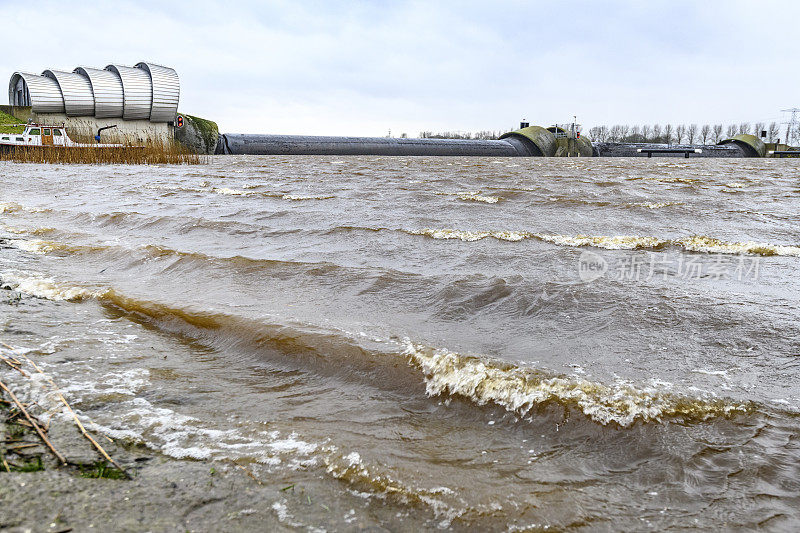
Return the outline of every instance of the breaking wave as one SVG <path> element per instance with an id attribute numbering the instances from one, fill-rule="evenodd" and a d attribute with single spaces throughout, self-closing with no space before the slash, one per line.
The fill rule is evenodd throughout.
<path id="1" fill-rule="evenodd" d="M 435 239 L 455 239 L 467 242 L 478 241 L 488 237 L 511 242 L 533 239 L 561 246 L 576 247 L 593 247 L 614 250 L 659 250 L 669 247 L 675 247 L 686 251 L 716 254 L 741 254 L 765 256 L 789 256 L 800 257 L 800 246 L 771 244 L 750 241 L 736 242 L 724 241 L 706 236 L 698 235 L 675 239 L 665 239 L 649 236 L 621 235 L 612 236 L 566 235 L 532 233 L 523 231 L 468 231 L 449 229 L 422 229 L 420 230 L 402 230 L 408 234 L 425 236 Z"/>
<path id="2" fill-rule="evenodd" d="M 488 237 L 492 237 L 499 240 L 503 240 L 515 242 L 534 237 L 532 233 L 509 231 L 467 231 L 448 229 L 424 229 L 420 230 L 410 230 L 405 232 L 412 235 L 421 235 L 430 237 L 434 239 L 456 239 L 468 242 L 481 240 Z"/>
<path id="3" fill-rule="evenodd" d="M 664 240 L 653 237 L 631 236 L 594 236 L 578 235 L 574 236 L 564 235 L 552 235 L 540 234 L 535 236 L 537 239 L 561 246 L 580 247 L 588 246 L 615 250 L 619 250 L 623 249 L 628 250 L 649 249 L 654 250 L 662 249 L 671 242 L 668 240 Z"/>
<path id="4" fill-rule="evenodd" d="M 626 428 L 638 420 L 645 422 L 673 419 L 699 421 L 753 411 L 753 405 L 725 400 L 710 396 L 697 398 L 678 395 L 655 387 L 645 388 L 624 381 L 609 385 L 589 381 L 580 377 L 551 375 L 537 370 L 521 368 L 510 364 L 470 357 L 445 350 L 432 348 L 408 342 L 405 352 L 410 362 L 424 373 L 428 396 L 448 395 L 466 398 L 480 405 L 495 404 L 523 416 L 539 405 L 555 402 L 566 407 L 575 406 L 591 419 L 603 425 L 614 423 Z"/>
<path id="5" fill-rule="evenodd" d="M 58 283 L 52 279 L 35 273 L 26 273 L 4 272 L 0 276 L 0 281 L 3 287 L 35 297 L 56 301 L 80 301 L 101 296 L 106 292 L 102 290 L 94 290 L 89 288 Z"/>
<path id="6" fill-rule="evenodd" d="M 23 210 L 19 203 L 9 202 L 7 203 L 0 203 L 0 214 L 7 213 L 11 213 Z"/>
<path id="7" fill-rule="evenodd" d="M 322 200 L 335 198 L 335 196 L 331 195 L 311 196 L 305 195 L 301 195 L 283 194 L 282 199 L 295 201 L 310 200 Z"/>
<path id="8" fill-rule="evenodd" d="M 245 191 L 238 190 L 225 187 L 220 188 L 214 188 L 213 191 L 218 194 L 224 195 L 239 196 L 246 196 L 253 193 Z"/>
<path id="9" fill-rule="evenodd" d="M 494 196 L 488 196 L 482 195 L 478 192 L 466 192 L 458 195 L 459 199 L 466 201 L 480 202 L 492 204 L 497 203 L 501 198 Z"/>

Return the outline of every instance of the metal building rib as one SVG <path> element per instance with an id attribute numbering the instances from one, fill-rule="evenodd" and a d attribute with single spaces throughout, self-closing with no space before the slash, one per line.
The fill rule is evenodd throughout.
<path id="1" fill-rule="evenodd" d="M 63 113 L 65 110 L 63 97 L 58 84 L 54 79 L 29 73 L 19 72 L 15 72 L 12 76 L 9 85 L 9 101 L 13 103 L 15 90 L 20 79 L 24 81 L 24 85 L 30 100 L 30 104 L 33 112 L 40 113 Z"/>
<path id="2" fill-rule="evenodd" d="M 123 89 L 122 82 L 118 75 L 109 71 L 86 67 L 77 67 L 74 72 L 88 79 L 91 85 L 94 97 L 94 116 L 97 118 L 121 118 L 123 115 Z"/>
<path id="3" fill-rule="evenodd" d="M 68 116 L 92 116 L 95 112 L 95 108 L 94 97 L 91 84 L 87 78 L 79 74 L 55 70 L 45 70 L 42 74 L 43 76 L 54 79 L 58 84 L 63 98 L 65 111 Z"/>
<path id="4" fill-rule="evenodd" d="M 149 119 L 152 105 L 152 84 L 149 73 L 141 69 L 119 65 L 107 65 L 106 70 L 117 74 L 121 80 L 123 91 L 123 118 L 126 120 L 145 119 Z"/>
<path id="5" fill-rule="evenodd" d="M 145 71 L 149 74 L 152 86 L 152 102 L 150 116 L 151 122 L 174 122 L 177 113 L 180 91 L 180 87 L 178 75 L 174 69 L 152 63 L 140 62 L 135 67 Z"/>

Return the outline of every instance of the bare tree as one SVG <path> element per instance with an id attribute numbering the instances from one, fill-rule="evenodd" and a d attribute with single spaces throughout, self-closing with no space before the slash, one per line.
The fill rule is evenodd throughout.
<path id="1" fill-rule="evenodd" d="M 652 141 L 658 143 L 658 142 L 662 142 L 662 129 L 660 124 L 655 124 L 653 127 L 653 136 Z"/>
<path id="2" fill-rule="evenodd" d="M 750 129 L 750 124 L 746 122 L 744 122 L 739 124 L 738 133 L 741 134 L 748 134 L 748 133 Z"/>
<path id="3" fill-rule="evenodd" d="M 628 139 L 630 128 L 628 125 L 622 125 L 620 129 L 621 141 L 625 141 Z"/>
<path id="4" fill-rule="evenodd" d="M 631 142 L 640 142 L 641 140 L 641 135 L 640 126 L 636 125 L 634 125 L 631 129 L 629 138 Z"/>
<path id="5" fill-rule="evenodd" d="M 670 145 L 674 137 L 674 126 L 671 124 L 666 124 L 664 127 L 664 132 L 665 142 Z"/>
<path id="6" fill-rule="evenodd" d="M 768 131 L 769 141 L 774 143 L 778 141 L 779 134 L 779 126 L 776 122 L 772 122 L 769 124 Z"/>
<path id="7" fill-rule="evenodd" d="M 689 144 L 693 144 L 695 139 L 697 135 L 698 128 L 697 124 L 690 124 L 687 128 L 687 136 L 688 142 Z"/>
<path id="8" fill-rule="evenodd" d="M 682 143 L 686 132 L 686 126 L 682 124 L 675 127 L 675 138 L 677 143 L 680 144 Z"/>
<path id="9" fill-rule="evenodd" d="M 645 142 L 649 142 L 651 139 L 652 130 L 650 125 L 643 125 L 641 129 L 642 141 Z"/>
<path id="10" fill-rule="evenodd" d="M 713 126 L 713 134 L 714 142 L 718 144 L 721 139 L 723 131 L 723 126 L 722 124 L 718 124 Z"/>
<path id="11" fill-rule="evenodd" d="M 758 122 L 754 124 L 753 129 L 753 133 L 756 137 L 761 138 L 761 132 L 766 130 L 765 129 L 765 124 L 762 122 Z"/>
<path id="12" fill-rule="evenodd" d="M 707 124 L 704 124 L 701 128 L 700 132 L 700 136 L 702 140 L 703 145 L 709 144 L 708 143 L 709 138 L 710 140 L 711 132 L 711 126 Z"/>
<path id="13" fill-rule="evenodd" d="M 737 126 L 735 125 L 730 125 L 727 127 L 726 134 L 727 138 L 731 138 L 737 135 Z"/>

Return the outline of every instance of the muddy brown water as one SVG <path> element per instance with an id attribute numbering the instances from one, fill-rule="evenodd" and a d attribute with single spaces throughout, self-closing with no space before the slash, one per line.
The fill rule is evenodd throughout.
<path id="1" fill-rule="evenodd" d="M 391 529 L 442 528 L 508 531 L 531 529 L 614 530 L 753 528 L 795 530 L 800 519 L 800 173 L 795 160 L 547 159 L 218 156 L 201 166 L 58 166 L 0 163 L 0 279 L 29 300 L 2 310 L 3 339 L 39 360 L 92 429 L 181 460 L 237 460 L 261 476 L 298 474 L 350 508 L 339 524 L 370 524 Z M 315 528 L 326 522 L 331 505 L 295 508 L 280 492 L 262 503 L 288 526 Z"/>

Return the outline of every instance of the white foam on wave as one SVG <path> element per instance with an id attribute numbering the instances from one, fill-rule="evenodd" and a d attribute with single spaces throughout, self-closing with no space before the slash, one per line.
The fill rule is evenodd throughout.
<path id="1" fill-rule="evenodd" d="M 671 239 L 648 236 L 626 235 L 567 235 L 534 233 L 522 231 L 485 231 L 425 228 L 418 230 L 402 230 L 410 235 L 421 235 L 436 239 L 456 239 L 467 242 L 479 241 L 488 237 L 506 241 L 515 242 L 527 239 L 535 239 L 560 246 L 573 247 L 593 247 L 614 250 L 660 250 L 670 245 L 687 251 L 714 254 L 773 256 L 789 256 L 800 257 L 800 246 L 775 244 L 751 241 L 731 242 L 700 235 Z"/>
<path id="2" fill-rule="evenodd" d="M 284 194 L 281 199 L 294 201 L 313 200 L 322 200 L 334 198 L 334 196 L 330 195 L 324 196 L 304 195 L 300 195 Z"/>
<path id="3" fill-rule="evenodd" d="M 437 239 L 455 239 L 467 242 L 477 241 L 489 237 L 512 242 L 519 241 L 530 237 L 533 235 L 525 232 L 505 231 L 468 231 L 448 229 L 424 229 L 420 230 L 413 230 L 406 232 L 413 235 L 422 235 Z"/>
<path id="4" fill-rule="evenodd" d="M 479 191 L 471 192 L 460 193 L 458 196 L 460 200 L 467 201 L 480 202 L 492 204 L 497 203 L 500 199 L 499 197 L 491 196 L 481 195 Z"/>
<path id="5" fill-rule="evenodd" d="M 633 205 L 643 207 L 650 209 L 659 209 L 671 206 L 682 205 L 682 202 L 672 202 L 666 201 L 668 202 L 644 202 L 632 204 Z"/>
<path id="6" fill-rule="evenodd" d="M 672 394 L 670 384 L 654 382 L 651 387 L 638 386 L 623 380 L 610 384 L 593 382 L 576 375 L 570 376 L 553 375 L 531 369 L 525 369 L 506 363 L 465 356 L 442 349 L 435 349 L 407 342 L 405 353 L 412 365 L 418 367 L 424 373 L 427 395 L 456 395 L 470 399 L 479 405 L 495 404 L 523 416 L 536 406 L 553 401 L 569 406 L 575 405 L 589 418 L 603 425 L 614 423 L 626 428 L 638 420 L 646 422 L 672 418 L 704 419 L 736 412 L 747 412 L 748 405 L 718 399 L 710 393 L 704 393 L 702 397 L 689 397 Z"/>
<path id="7" fill-rule="evenodd" d="M 4 203 L 0 203 L 0 214 L 11 213 L 16 212 L 22 210 L 22 206 L 15 202 L 8 202 Z"/>
<path id="8" fill-rule="evenodd" d="M 450 488 L 441 486 L 431 489 L 412 487 L 406 485 L 387 474 L 375 472 L 374 468 L 366 463 L 357 451 L 352 451 L 344 455 L 338 452 L 336 446 L 329 446 L 325 448 L 326 453 L 323 458 L 327 472 L 336 478 L 354 485 L 367 488 L 371 494 L 381 497 L 391 496 L 398 497 L 408 502 L 417 502 L 426 505 L 432 509 L 436 517 L 441 520 L 441 526 L 446 529 L 454 519 L 463 514 L 464 510 L 449 505 L 440 498 L 447 496 L 453 496 L 457 493 Z"/>
<path id="9" fill-rule="evenodd" d="M 252 194 L 252 192 L 245 191 L 224 187 L 220 188 L 214 188 L 213 191 L 218 194 L 224 195 L 241 196 L 246 196 Z"/>
<path id="10" fill-rule="evenodd" d="M 661 247 L 668 243 L 668 240 L 660 239 L 653 237 L 646 237 L 625 235 L 609 236 L 567 235 L 559 235 L 537 234 L 536 237 L 543 241 L 562 246 L 580 247 L 587 246 L 616 250 L 629 249 L 651 249 Z"/>
<path id="11" fill-rule="evenodd" d="M 105 291 L 84 287 L 60 284 L 51 279 L 36 273 L 25 273 L 6 271 L 0 273 L 0 279 L 14 290 L 35 297 L 56 301 L 79 301 L 95 297 L 101 296 Z"/>
<path id="12" fill-rule="evenodd" d="M 11 239 L 7 241 L 9 245 L 13 246 L 18 249 L 32 253 L 43 255 L 51 252 L 56 249 L 56 245 L 51 242 L 39 239 Z"/>

